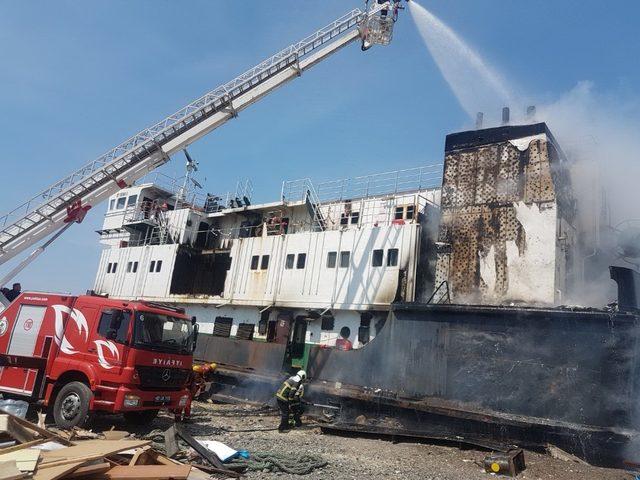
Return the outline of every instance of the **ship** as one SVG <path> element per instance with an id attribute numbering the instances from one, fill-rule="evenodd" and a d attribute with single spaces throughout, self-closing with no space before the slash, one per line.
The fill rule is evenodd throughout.
<path id="1" fill-rule="evenodd" d="M 518 446 L 541 448 L 551 443 L 595 464 L 620 465 L 637 440 L 638 331 L 638 273 L 626 267 L 610 267 L 611 285 L 617 285 L 617 302 L 606 306 L 569 304 L 585 286 L 584 242 L 567 158 L 544 121 L 451 133 L 445 140 L 444 162 L 410 169 L 313 184 L 310 179 L 284 181 L 275 202 L 253 203 L 250 182 L 240 182 L 234 192 L 224 195 L 202 194 L 186 176 L 183 182 L 147 181 L 111 196 L 100 235 L 103 248 L 94 285 L 96 294 L 166 303 L 184 308 L 200 325 L 196 359 L 218 364 L 210 394 L 219 399 L 268 402 L 285 375 L 302 367 L 308 371 L 310 396 L 331 409 L 330 429 L 439 439 L 505 450 Z"/>

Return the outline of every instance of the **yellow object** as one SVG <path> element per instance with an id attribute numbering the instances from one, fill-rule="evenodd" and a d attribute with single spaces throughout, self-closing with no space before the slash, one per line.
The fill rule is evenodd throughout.
<path id="1" fill-rule="evenodd" d="M 496 473 L 500 471 L 500 466 L 499 464 L 494 462 L 494 463 L 491 464 L 491 470 Z"/>

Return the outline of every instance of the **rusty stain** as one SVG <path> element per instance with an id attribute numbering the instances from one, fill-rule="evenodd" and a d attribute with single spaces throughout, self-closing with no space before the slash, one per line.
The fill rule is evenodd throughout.
<path id="1" fill-rule="evenodd" d="M 514 242 L 518 249 L 519 256 L 523 256 L 527 248 L 527 233 L 516 217 L 515 203 L 536 204 L 542 210 L 552 203 L 563 201 L 566 212 L 572 197 L 566 169 L 555 164 L 556 152 L 552 144 L 543 138 L 530 141 L 528 148 L 522 152 L 508 141 L 487 145 L 448 151 L 445 156 L 442 196 L 442 215 L 438 241 L 451 247 L 439 254 L 436 270 L 439 282 L 447 278 L 455 300 L 478 301 L 486 293 L 487 287 L 480 277 L 480 258 L 486 258 L 493 247 L 496 277 L 494 295 L 505 296 L 509 286 L 509 275 L 507 261 L 507 242 Z M 562 199 L 555 198 L 558 190 Z"/>

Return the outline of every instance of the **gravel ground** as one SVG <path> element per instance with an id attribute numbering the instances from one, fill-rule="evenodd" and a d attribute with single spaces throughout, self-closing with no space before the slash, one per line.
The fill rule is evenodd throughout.
<path id="1" fill-rule="evenodd" d="M 282 479 L 305 478 L 309 480 L 340 479 L 469 480 L 485 480 L 493 476 L 483 472 L 482 461 L 489 452 L 428 443 L 394 443 L 384 439 L 339 436 L 322 433 L 317 425 L 311 424 L 284 434 L 274 431 L 234 432 L 229 430 L 271 429 L 276 427 L 279 419 L 276 413 L 247 406 L 194 403 L 192 420 L 185 424 L 189 432 L 198 439 L 216 439 L 236 449 L 252 452 L 277 452 L 297 455 L 305 453 L 320 455 L 328 462 L 327 466 L 303 477 L 289 474 L 262 472 L 247 472 L 246 479 Z M 537 453 L 525 451 L 526 469 L 517 478 L 525 480 L 542 479 L 567 480 L 589 479 L 608 480 L 633 480 L 635 476 L 620 470 L 604 469 L 557 459 Z M 94 424 L 94 431 L 111 428 L 123 429 L 143 435 L 154 429 L 166 429 L 171 423 L 171 418 L 162 416 L 151 425 L 135 429 L 117 417 L 106 417 Z"/>

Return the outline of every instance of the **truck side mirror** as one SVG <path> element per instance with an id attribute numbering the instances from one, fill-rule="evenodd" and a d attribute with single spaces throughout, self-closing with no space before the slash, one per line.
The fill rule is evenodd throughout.
<path id="1" fill-rule="evenodd" d="M 194 324 L 193 341 L 192 348 L 192 352 L 194 352 L 196 350 L 198 334 L 199 332 L 199 325 L 195 323 Z M 194 317 L 193 317 L 194 319 L 196 318 Z"/>

